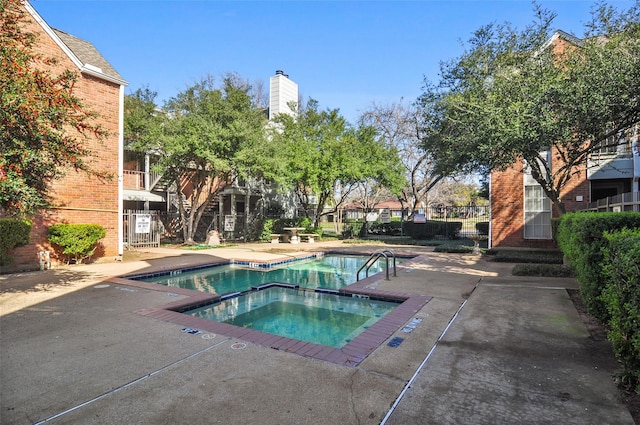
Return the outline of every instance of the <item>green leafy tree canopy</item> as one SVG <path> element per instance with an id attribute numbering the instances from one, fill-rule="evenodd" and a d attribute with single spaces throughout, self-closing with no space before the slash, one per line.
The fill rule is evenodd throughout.
<path id="1" fill-rule="evenodd" d="M 253 97 L 251 86 L 235 74 L 227 74 L 219 84 L 214 77 L 207 77 L 172 98 L 160 109 L 155 104 L 155 93 L 147 89 L 135 91 L 126 101 L 125 138 L 132 149 L 141 152 L 151 152 L 157 154 L 157 161 L 153 167 L 174 184 L 178 191 L 179 199 L 176 205 L 180 214 L 185 243 L 193 243 L 200 220 L 207 207 L 214 201 L 225 183 L 238 176 L 247 175 L 252 164 L 247 153 L 263 143 L 266 118 Z"/>
<path id="2" fill-rule="evenodd" d="M 107 177 L 105 173 L 92 170 L 87 160 L 91 153 L 86 147 L 85 137 L 103 138 L 107 133 L 92 121 L 97 115 L 86 109 L 81 100 L 74 95 L 74 85 L 79 75 L 68 70 L 56 75 L 48 69 L 55 61 L 37 53 L 34 48 L 38 40 L 36 34 L 25 31 L 27 13 L 19 0 L 0 0 L 0 153 L 0 207 L 7 213 L 15 215 L 29 214 L 49 204 L 48 185 L 53 181 L 62 177 L 67 169 L 86 172 L 96 176 Z"/>
<path id="3" fill-rule="evenodd" d="M 525 161 L 535 179 L 560 213 L 566 211 L 560 194 L 572 177 L 587 166 L 587 160 L 604 145 L 614 145 L 624 142 L 624 135 L 640 121 L 640 1 L 627 11 L 618 11 L 603 4 L 594 9 L 584 40 L 565 35 L 565 43 L 548 43 L 555 14 L 544 10 L 534 3 L 535 22 L 520 32 L 509 25 L 490 24 L 477 30 L 468 42 L 468 49 L 458 58 L 441 65 L 441 82 L 436 85 L 426 81 L 423 94 L 419 100 L 427 124 L 423 141 L 425 149 L 435 152 L 436 159 L 445 167 L 456 167 L 460 170 L 503 170 L 521 160 Z"/>
<path id="4" fill-rule="evenodd" d="M 359 183 L 372 179 L 396 193 L 400 192 L 405 183 L 401 165 L 396 149 L 385 145 L 373 126 L 363 125 L 354 128 L 342 117 L 337 109 L 320 110 L 316 100 L 310 99 L 297 116 L 282 113 L 275 118 L 276 124 L 271 136 L 280 161 L 285 165 L 278 169 L 282 172 L 274 178 L 285 187 L 294 189 L 301 204 L 317 226 L 321 216 L 328 213 L 325 207 L 330 204 L 336 209 Z"/>

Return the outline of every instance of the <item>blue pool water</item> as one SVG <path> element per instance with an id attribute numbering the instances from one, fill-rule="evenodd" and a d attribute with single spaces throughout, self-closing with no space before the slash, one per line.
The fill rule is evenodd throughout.
<path id="1" fill-rule="evenodd" d="M 297 285 L 303 288 L 319 288 L 338 289 L 355 282 L 357 272 L 368 257 L 351 255 L 335 255 L 331 254 L 315 260 L 296 261 L 287 263 L 272 269 L 249 269 L 245 267 L 236 265 L 225 265 L 190 271 L 184 271 L 176 274 L 146 277 L 139 280 L 157 283 L 173 287 L 178 287 L 211 293 L 224 294 L 235 292 L 244 292 L 252 287 L 274 282 L 287 283 Z M 369 276 L 382 271 L 384 265 L 382 261 L 378 261 L 369 271 Z M 360 278 L 365 277 L 363 271 Z"/>
<path id="2" fill-rule="evenodd" d="M 198 317 L 231 324 L 290 338 L 340 348 L 399 305 L 393 302 L 356 298 L 278 287 L 270 287 L 263 290 L 255 291 L 211 305 L 188 311 L 183 313 Z"/>

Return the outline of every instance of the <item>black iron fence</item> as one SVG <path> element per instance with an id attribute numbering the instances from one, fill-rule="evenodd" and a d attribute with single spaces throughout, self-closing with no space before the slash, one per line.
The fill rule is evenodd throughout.
<path id="1" fill-rule="evenodd" d="M 404 236 L 410 236 L 416 239 L 445 239 L 472 238 L 478 235 L 484 235 L 488 234 L 490 215 L 490 206 L 446 206 L 440 205 L 421 209 L 412 216 L 399 221 L 393 221 L 389 223 L 371 222 L 368 227 L 368 233 L 373 235 Z"/>

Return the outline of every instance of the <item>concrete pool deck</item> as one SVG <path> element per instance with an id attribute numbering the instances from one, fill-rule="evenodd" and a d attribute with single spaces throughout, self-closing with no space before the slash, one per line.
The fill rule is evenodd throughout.
<path id="1" fill-rule="evenodd" d="M 260 261 L 294 253 L 266 252 L 274 247 L 265 244 L 199 251 L 153 249 L 140 261 L 75 266 L 61 269 L 0 276 L 0 424 L 50 423 L 55 424 L 380 424 L 511 424 L 515 423 L 556 424 L 634 424 L 632 417 L 619 400 L 611 377 L 617 367 L 612 355 L 595 357 L 593 347 L 608 343 L 591 339 L 565 289 L 578 287 L 573 279 L 521 278 L 509 274 L 513 265 L 488 262 L 480 256 L 432 253 L 429 248 L 393 247 L 396 254 L 421 254 L 409 267 L 400 264 L 397 277 L 387 281 L 382 277 L 366 284 L 379 290 L 433 297 L 413 316 L 422 320 L 409 334 L 399 329 L 391 335 L 405 339 L 396 348 L 382 344 L 355 367 L 319 360 L 206 331 L 196 335 L 183 332 L 184 326 L 138 314 L 139 310 L 152 309 L 189 296 L 169 291 L 132 286 L 112 277 L 237 258 Z M 371 253 L 381 247 L 319 243 L 299 245 L 295 248 Z"/>

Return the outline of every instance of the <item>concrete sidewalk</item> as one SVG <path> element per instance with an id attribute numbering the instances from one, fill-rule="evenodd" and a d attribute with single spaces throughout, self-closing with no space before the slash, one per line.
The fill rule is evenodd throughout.
<path id="1" fill-rule="evenodd" d="M 181 297 L 163 287 L 155 289 L 138 288 L 110 280 L 110 276 L 234 258 L 269 259 L 288 254 L 265 252 L 270 246 L 249 246 L 201 251 L 155 250 L 149 259 L 128 263 L 98 264 L 39 272 L 0 276 L 0 423 L 5 424 L 57 423 L 62 424 L 249 424 L 498 424 L 502 423 L 633 424 L 632 416 L 616 398 L 617 392 L 611 378 L 617 366 L 612 356 L 594 356 L 596 345 L 605 343 L 591 340 L 565 290 L 577 286 L 572 279 L 517 278 L 510 275 L 511 265 L 492 263 L 471 255 L 439 254 L 413 247 L 398 248 L 394 251 L 422 255 L 414 262 L 400 267 L 397 279 L 375 281 L 378 288 L 434 297 L 414 316 L 423 320 L 412 333 L 395 332 L 405 340 L 396 348 L 382 345 L 356 367 L 341 366 L 209 333 L 193 335 L 181 331 L 181 326 L 136 314 L 139 310 L 167 304 Z M 351 250 L 355 248 L 317 244 L 313 249 Z M 357 246 L 356 251 L 372 252 L 377 246 Z"/>

